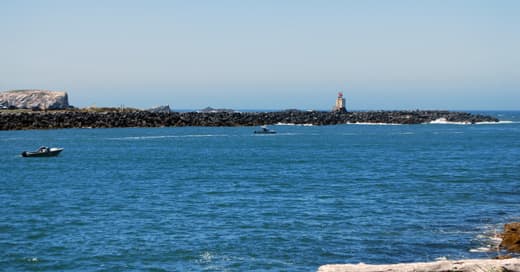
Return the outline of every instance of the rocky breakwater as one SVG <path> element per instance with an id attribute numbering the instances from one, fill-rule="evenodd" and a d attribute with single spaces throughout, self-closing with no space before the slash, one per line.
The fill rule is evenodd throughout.
<path id="1" fill-rule="evenodd" d="M 27 111 L 23 112 L 4 110 L 0 112 L 0 130 L 36 129 L 79 128 L 146 127 L 181 126 L 253 126 L 277 124 L 281 123 L 296 124 L 331 125 L 354 123 L 380 123 L 403 124 L 415 124 L 428 123 L 440 119 L 450 122 L 474 123 L 481 122 L 498 122 L 496 118 L 489 116 L 478 115 L 462 112 L 436 111 L 377 111 L 355 112 L 338 112 L 304 111 L 293 110 L 274 112 L 259 112 L 251 113 L 229 112 L 155 112 L 135 110 L 131 111 L 120 111 L 116 110 L 108 111 L 69 110 L 61 111 Z"/>
<path id="2" fill-rule="evenodd" d="M 62 92 L 42 90 L 13 90 L 13 91 L 0 92 L 0 109 L 21 109 L 44 110 L 56 110 L 69 108 L 68 97 L 67 92 Z"/>

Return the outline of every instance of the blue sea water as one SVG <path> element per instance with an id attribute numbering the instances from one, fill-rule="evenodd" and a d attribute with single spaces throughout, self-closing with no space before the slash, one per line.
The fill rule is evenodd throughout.
<path id="1" fill-rule="evenodd" d="M 520 220 L 520 112 L 485 112 L 513 122 L 494 124 L 460 125 L 447 124 L 401 125 L 274 126 L 276 135 L 254 135 L 252 127 L 217 127 L 34 130 L 28 131 L 0 131 L 0 271 L 315 271 L 320 265 L 334 263 L 388 263 L 467 258 L 486 258 L 496 256 L 494 234 L 508 221 Z M 60 156 L 52 158 L 21 158 L 19 153 L 44 145 L 65 147 Z"/>

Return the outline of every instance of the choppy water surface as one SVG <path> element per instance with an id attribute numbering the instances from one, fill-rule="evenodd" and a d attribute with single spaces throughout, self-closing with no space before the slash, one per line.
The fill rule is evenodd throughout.
<path id="1" fill-rule="evenodd" d="M 17 131 L 0 132 L 0 246 L 0 270 L 74 271 L 121 270 L 187 271 L 231 271 L 258 270 L 311 271 L 326 263 L 385 263 L 434 260 L 445 257 L 449 259 L 491 257 L 495 241 L 489 238 L 504 222 L 520 219 L 520 123 L 514 122 L 492 125 L 343 125 L 318 127 L 296 126 L 275 126 L 276 135 L 254 135 L 250 127 L 224 128 L 178 128 L 84 129 Z M 66 148 L 57 158 L 21 158 L 21 151 L 35 149 L 42 144 Z M 501 118 L 514 121 L 518 113 L 503 113 Z"/>

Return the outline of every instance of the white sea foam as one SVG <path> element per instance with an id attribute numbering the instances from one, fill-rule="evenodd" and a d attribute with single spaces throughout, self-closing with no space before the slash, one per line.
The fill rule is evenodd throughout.
<path id="1" fill-rule="evenodd" d="M 478 248 L 470 249 L 469 252 L 476 253 L 488 252 L 492 251 L 490 247 L 480 247 Z"/>
<path id="2" fill-rule="evenodd" d="M 462 122 L 455 122 L 447 121 L 447 119 L 443 117 L 424 124 L 443 124 L 462 125 L 469 125 L 474 124 L 481 125 L 485 125 L 494 124 L 492 125 L 499 124 L 507 124 L 516 123 L 512 121 L 503 120 L 505 121 L 491 122 L 488 121 L 484 122 L 480 122 L 472 123 L 468 121 Z"/>
<path id="3" fill-rule="evenodd" d="M 499 244 L 500 244 L 502 240 L 497 232 L 497 226 L 492 225 L 488 225 L 483 227 L 483 232 L 479 234 L 476 236 L 476 240 L 479 241 L 480 245 L 479 247 L 473 248 L 468 251 L 470 252 L 477 253 L 494 252 L 498 251 Z"/>
<path id="4" fill-rule="evenodd" d="M 345 124 L 354 125 L 389 125 L 393 126 L 397 125 L 401 125 L 403 124 L 391 123 L 378 123 L 362 122 L 358 122 L 350 123 L 352 122 L 348 122 Z"/>
<path id="5" fill-rule="evenodd" d="M 291 136 L 298 135 L 302 135 L 302 133 L 286 132 L 282 132 L 284 133 L 268 134 L 253 134 L 256 135 L 273 135 L 271 136 L 280 135 Z M 311 134 L 309 135 L 313 135 L 315 134 Z M 306 135 L 308 135 L 307 133 Z"/>
<path id="6" fill-rule="evenodd" d="M 301 124 L 289 123 L 285 123 L 279 122 L 274 125 L 279 126 L 313 126 L 313 124 Z"/>
<path id="7" fill-rule="evenodd" d="M 428 123 L 426 124 L 445 124 L 462 125 L 467 125 L 472 123 L 470 122 L 455 122 L 447 121 L 447 119 L 443 117 L 441 118 L 439 118 Z"/>
<path id="8" fill-rule="evenodd" d="M 495 236 L 489 237 L 489 240 L 493 242 L 493 243 L 498 245 L 499 244 L 503 241 L 502 240 L 496 233 Z"/>
<path id="9" fill-rule="evenodd" d="M 269 133 L 265 134 L 261 133 L 255 133 L 250 135 L 253 137 L 273 137 L 281 135 L 284 135 L 281 133 Z"/>
<path id="10" fill-rule="evenodd" d="M 211 262 L 214 258 L 214 254 L 213 256 L 210 252 L 205 251 L 207 252 L 204 252 L 204 253 L 200 255 L 200 258 L 203 263 L 207 263 Z"/>

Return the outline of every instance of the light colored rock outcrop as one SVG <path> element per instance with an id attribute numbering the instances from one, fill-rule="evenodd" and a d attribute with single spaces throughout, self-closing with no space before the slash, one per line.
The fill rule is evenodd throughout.
<path id="1" fill-rule="evenodd" d="M 68 96 L 66 92 L 51 91 L 43 90 L 16 90 L 14 91 L 0 92 L 0 104 L 4 108 L 29 109 L 49 110 L 66 109 L 69 107 Z"/>
<path id="2" fill-rule="evenodd" d="M 163 106 L 159 106 L 152 108 L 146 110 L 146 111 L 156 113 L 170 113 L 171 111 L 169 105 L 165 105 Z"/>
<path id="3" fill-rule="evenodd" d="M 319 268 L 317 272 L 438 272 L 442 271 L 473 272 L 481 271 L 508 272 L 520 272 L 520 259 L 516 258 L 511 259 L 498 260 L 486 259 L 474 259 L 451 261 L 442 261 L 423 263 L 412 263 L 402 264 L 380 265 L 354 264 L 340 264 L 324 265 Z"/>

